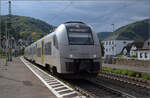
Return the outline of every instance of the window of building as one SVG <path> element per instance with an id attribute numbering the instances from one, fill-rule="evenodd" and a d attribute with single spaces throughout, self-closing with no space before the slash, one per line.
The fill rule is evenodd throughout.
<path id="1" fill-rule="evenodd" d="M 107 40 L 106 42 L 106 46 L 108 44 Z"/>
<path id="2" fill-rule="evenodd" d="M 137 58 L 138 54 L 136 51 L 136 56 Z"/>
<path id="3" fill-rule="evenodd" d="M 112 51 L 114 51 L 114 47 L 112 47 Z"/>
<path id="4" fill-rule="evenodd" d="M 122 42 L 125 44 L 126 44 L 126 41 Z"/>
<path id="5" fill-rule="evenodd" d="M 150 42 L 148 42 L 148 47 L 150 44 Z"/>
<path id="6" fill-rule="evenodd" d="M 111 41 L 109 41 L 109 45 L 111 45 Z"/>
<path id="7" fill-rule="evenodd" d="M 142 58 L 142 53 L 140 53 L 140 58 Z"/>
<path id="8" fill-rule="evenodd" d="M 106 53 L 108 51 L 107 47 L 106 49 Z"/>
<path id="9" fill-rule="evenodd" d="M 145 53 L 145 58 L 147 58 L 147 53 Z"/>
<path id="10" fill-rule="evenodd" d="M 113 40 L 112 42 L 112 46 L 114 44 Z"/>

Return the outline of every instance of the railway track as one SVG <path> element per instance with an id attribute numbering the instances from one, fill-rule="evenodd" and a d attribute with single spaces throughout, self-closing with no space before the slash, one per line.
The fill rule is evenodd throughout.
<path id="1" fill-rule="evenodd" d="M 150 96 L 150 90 L 149 85 L 150 87 L 149 81 L 142 79 L 135 78 L 121 75 L 111 73 L 103 72 L 102 73 L 101 72 L 97 78 L 90 78 L 83 82 L 83 80 L 78 81 L 71 81 L 70 84 L 74 85 L 75 88 L 86 95 L 87 96 L 95 98 L 113 98 L 149 98 Z"/>
<path id="2" fill-rule="evenodd" d="M 76 90 L 80 92 L 86 96 L 90 98 L 134 98 L 138 97 L 140 98 L 145 97 L 143 98 L 148 98 L 149 94 L 148 92 L 149 88 L 147 85 L 147 87 L 145 86 L 147 82 L 147 81 L 142 80 L 130 79 L 128 76 L 126 80 L 125 77 L 109 73 L 102 72 L 102 74 L 101 72 L 97 78 L 92 78 L 85 80 L 68 80 L 60 78 L 60 80 L 62 80 L 70 84 Z M 51 82 L 50 76 L 43 74 L 42 77 L 50 84 L 49 82 Z M 59 94 L 62 90 L 62 92 L 68 91 L 67 90 L 74 93 L 73 96 L 75 95 L 75 96 L 79 95 L 72 91 L 74 90 L 73 89 L 69 90 L 69 89 L 64 90 L 60 87 L 60 89 Z M 52 81 L 51 85 L 52 84 L 59 88 L 58 86 L 59 86 L 63 86 L 55 81 Z M 42 70 L 47 71 L 46 69 L 37 65 L 35 66 L 38 67 Z M 30 63 L 31 66 L 36 65 Z M 127 82 L 127 79 L 128 79 L 131 80 Z M 133 83 L 133 81 L 136 81 L 136 83 Z M 38 72 L 40 75 L 42 74 Z M 46 73 L 50 74 L 49 72 Z M 58 76 L 57 78 L 59 78 Z M 60 94 L 59 96 L 61 96 Z M 139 90 L 140 89 L 142 90 Z"/>
<path id="3" fill-rule="evenodd" d="M 149 81 L 141 79 L 138 79 L 130 77 L 129 77 L 115 74 L 111 73 L 103 72 L 102 73 L 101 72 L 97 78 L 89 79 L 88 80 L 98 85 L 102 85 L 109 88 L 117 91 L 125 95 L 126 96 L 130 97 L 145 98 L 149 98 L 150 96 L 150 90 L 149 85 L 150 87 Z"/>
<path id="4" fill-rule="evenodd" d="M 117 80 L 121 82 L 122 82 L 134 85 L 145 88 L 150 89 L 150 81 L 148 80 L 144 80 L 146 79 L 132 77 L 123 75 L 121 75 L 109 72 L 104 72 L 104 71 L 100 73 L 99 72 L 99 76 L 105 77 L 110 79 Z"/>
<path id="5" fill-rule="evenodd" d="M 74 85 L 75 89 L 81 92 L 87 96 L 87 97 L 94 98 L 135 98 L 135 97 L 122 92 L 116 90 L 101 84 L 98 84 L 90 80 L 90 81 L 85 80 L 82 80 L 78 81 L 71 81 L 71 84 Z"/>
<path id="6" fill-rule="evenodd" d="M 69 81 L 65 79 L 63 79 L 59 77 L 54 76 L 57 78 L 57 79 L 65 81 L 65 82 L 70 84 L 75 90 L 80 92 L 84 95 L 89 98 L 95 98 L 104 97 L 115 98 L 119 97 L 120 98 L 121 96 L 121 95 L 117 93 L 112 90 L 109 90 L 103 87 L 98 86 L 92 83 L 85 80 L 71 80 Z M 55 80 L 51 79 L 52 77 L 51 75 L 47 75 L 47 73 L 52 74 L 48 72 L 45 68 L 40 66 L 36 64 L 34 64 L 28 61 L 24 61 L 27 63 L 28 63 L 29 67 L 30 65 L 35 72 L 36 70 L 36 74 L 37 72 L 45 81 L 46 82 L 50 84 L 53 84 L 57 86 L 62 85 L 59 83 Z M 72 98 L 72 95 L 70 95 L 65 98 L 69 97 L 67 98 Z M 60 88 L 59 94 L 60 92 L 62 91 L 60 90 L 65 91 L 59 87 L 58 88 Z M 64 90 L 66 91 L 69 89 Z M 73 91 L 73 89 L 70 90 Z M 78 94 L 74 95 L 77 96 L 77 95 Z M 59 96 L 61 95 L 56 95 Z M 57 88 L 55 89 L 57 90 Z M 38 69 L 39 68 L 41 69 Z M 43 72 L 44 71 L 46 72 Z"/>

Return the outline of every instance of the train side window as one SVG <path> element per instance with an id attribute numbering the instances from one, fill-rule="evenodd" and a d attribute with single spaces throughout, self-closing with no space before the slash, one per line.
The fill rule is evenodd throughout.
<path id="1" fill-rule="evenodd" d="M 53 42 L 55 47 L 58 49 L 58 41 L 56 35 L 54 35 L 53 38 Z"/>
<path id="2" fill-rule="evenodd" d="M 45 44 L 45 54 L 47 55 L 51 55 L 51 42 L 49 42 Z"/>
<path id="3" fill-rule="evenodd" d="M 41 57 L 41 48 L 38 48 L 37 51 L 38 52 L 37 55 L 39 57 Z"/>

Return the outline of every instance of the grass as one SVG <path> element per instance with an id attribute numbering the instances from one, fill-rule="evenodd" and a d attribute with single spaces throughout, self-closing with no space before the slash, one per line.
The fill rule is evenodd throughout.
<path id="1" fill-rule="evenodd" d="M 5 54 L 0 54 L 0 59 L 2 59 L 6 57 Z"/>
<path id="2" fill-rule="evenodd" d="M 138 78 L 142 78 L 148 80 L 150 80 L 150 74 L 145 73 L 141 73 L 133 71 L 133 70 L 119 69 L 106 67 L 102 67 L 102 70 L 108 72 L 114 73 L 118 74 L 125 75 Z"/>
<path id="3" fill-rule="evenodd" d="M 119 55 L 115 57 L 119 58 L 123 58 L 125 57 L 121 55 Z"/>
<path id="4" fill-rule="evenodd" d="M 148 74 L 142 73 L 141 77 L 145 79 L 150 80 L 150 75 Z"/>

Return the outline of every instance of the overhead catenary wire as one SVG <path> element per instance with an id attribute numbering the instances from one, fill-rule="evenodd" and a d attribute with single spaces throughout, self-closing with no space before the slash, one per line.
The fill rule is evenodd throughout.
<path id="1" fill-rule="evenodd" d="M 60 12 L 50 19 L 51 21 L 51 23 L 53 23 L 55 19 L 61 15 L 66 9 L 70 7 L 73 3 L 71 0 L 70 3 L 61 10 L 60 11 Z"/>

